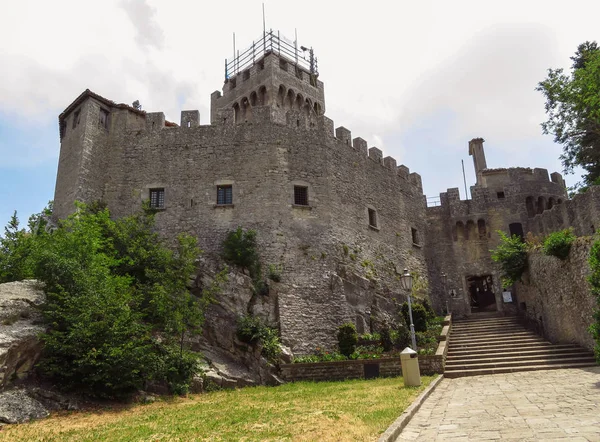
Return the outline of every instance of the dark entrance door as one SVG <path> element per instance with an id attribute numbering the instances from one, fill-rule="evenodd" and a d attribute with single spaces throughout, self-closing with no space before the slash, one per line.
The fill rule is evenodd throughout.
<path id="1" fill-rule="evenodd" d="M 497 311 L 496 298 L 493 289 L 493 281 L 491 275 L 485 275 L 483 276 L 473 276 L 467 277 L 468 292 L 470 297 L 471 313 L 489 311 Z"/>

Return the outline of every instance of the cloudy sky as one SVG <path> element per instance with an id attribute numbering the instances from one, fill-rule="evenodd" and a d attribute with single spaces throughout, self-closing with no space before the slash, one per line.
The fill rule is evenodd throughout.
<path id="1" fill-rule="evenodd" d="M 570 59 L 578 44 L 586 40 L 600 40 L 600 1 L 429 1 L 373 0 L 369 2 L 266 0 L 266 26 L 293 38 L 297 28 L 299 44 L 313 47 L 319 60 L 320 79 L 325 83 L 327 115 L 351 131 L 423 176 L 424 192 L 432 197 L 449 187 L 460 187 L 463 199 L 461 159 L 465 160 L 468 184 L 473 184 L 472 162 L 467 152 L 468 139 L 484 137 L 489 167 L 526 166 L 562 170 L 558 157 L 562 149 L 541 133 L 539 123 L 544 120 L 543 97 L 533 89 L 551 67 L 570 67 Z M 168 119 L 178 122 L 181 109 L 200 109 L 202 124 L 209 124 L 210 93 L 222 87 L 224 59 L 232 55 L 232 33 L 236 33 L 238 49 L 246 47 L 263 32 L 261 0 L 196 1 L 172 0 L 106 0 L 99 2 L 76 0 L 0 0 L 0 223 L 4 225 L 15 208 L 24 222 L 30 213 L 38 211 L 53 197 L 59 146 L 57 115 L 86 88 L 117 102 L 140 101 L 146 111 L 164 111 Z M 568 184 L 578 180 L 578 176 L 566 176 Z"/>

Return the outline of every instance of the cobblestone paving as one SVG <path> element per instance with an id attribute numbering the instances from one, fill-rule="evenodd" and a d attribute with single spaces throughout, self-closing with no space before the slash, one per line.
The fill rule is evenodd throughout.
<path id="1" fill-rule="evenodd" d="M 473 441 L 496 440 L 527 441 L 600 441 L 600 366 L 580 369 L 565 369 L 467 377 L 455 379 L 444 379 L 422 406 L 402 432 L 397 441 L 413 440 L 420 441 Z"/>

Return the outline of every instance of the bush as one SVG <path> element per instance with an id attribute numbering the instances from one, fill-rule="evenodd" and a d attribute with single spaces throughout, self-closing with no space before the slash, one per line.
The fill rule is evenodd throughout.
<path id="1" fill-rule="evenodd" d="M 575 239 L 572 229 L 566 229 L 561 231 L 552 233 L 545 238 L 543 245 L 544 254 L 554 256 L 562 260 L 566 259 L 570 253 L 571 246 Z"/>
<path id="2" fill-rule="evenodd" d="M 338 328 L 337 338 L 338 340 L 338 345 L 340 353 L 348 358 L 355 351 L 358 340 L 358 336 L 355 325 L 352 323 L 345 323 Z"/>
<path id="3" fill-rule="evenodd" d="M 267 326 L 257 317 L 251 315 L 247 315 L 242 317 L 238 320 L 237 335 L 241 341 L 251 345 L 255 345 L 260 344 L 262 348 L 261 353 L 270 363 L 277 363 L 281 354 L 281 347 L 278 333 L 276 329 Z"/>
<path id="4" fill-rule="evenodd" d="M 240 267 L 247 270 L 253 279 L 260 279 L 261 275 L 259 256 L 256 247 L 256 230 L 251 230 L 243 231 L 240 226 L 234 231 L 230 231 L 227 235 L 223 243 L 223 257 L 226 262 Z"/>
<path id="5" fill-rule="evenodd" d="M 281 282 L 281 271 L 280 266 L 274 265 L 276 264 L 270 264 L 269 267 L 268 278 L 275 282 Z"/>
<path id="6" fill-rule="evenodd" d="M 366 346 L 357 346 L 349 357 L 349 358 L 354 360 L 359 359 L 377 359 L 382 357 L 384 349 L 380 346 L 372 345 Z"/>
<path id="7" fill-rule="evenodd" d="M 41 373 L 66 389 L 74 389 L 101 397 L 121 397 L 141 388 L 149 381 L 167 381 L 174 393 L 185 391 L 195 370 L 196 355 L 184 348 L 185 336 L 190 333 L 199 333 L 204 320 L 204 312 L 225 276 L 219 273 L 213 284 L 196 297 L 187 288 L 189 277 L 195 270 L 195 260 L 200 252 L 191 236 L 179 236 L 177 250 L 168 249 L 153 229 L 154 217 L 148 210 L 135 215 L 112 221 L 109 211 L 98 205 L 89 206 L 78 204 L 76 213 L 64 220 L 50 233 L 40 228 L 41 222 L 30 223 L 30 231 L 26 232 L 29 273 L 44 284 L 47 302 L 41 307 L 48 330 L 39 337 L 45 345 L 39 366 Z M 14 251 L 2 249 L 2 263 L 15 259 Z"/>
<path id="8" fill-rule="evenodd" d="M 409 328 L 404 319 L 403 315 L 399 315 L 398 322 L 396 326 L 392 332 L 392 336 L 394 343 L 394 347 L 397 349 L 402 350 L 405 348 L 410 346 L 411 337 Z"/>
<path id="9" fill-rule="evenodd" d="M 493 261 L 498 262 L 501 267 L 503 288 L 509 287 L 520 280 L 527 267 L 527 247 L 520 237 L 516 235 L 509 237 L 503 231 L 498 231 L 501 241 L 498 247 L 491 251 Z"/>
<path id="10" fill-rule="evenodd" d="M 427 327 L 428 315 L 427 311 L 423 305 L 419 303 L 412 303 L 412 309 L 413 323 L 415 330 L 419 332 L 423 332 L 427 331 L 428 325 Z M 408 303 L 404 302 L 401 307 L 401 312 L 405 323 L 410 327 L 410 316 L 409 312 Z"/>
<path id="11" fill-rule="evenodd" d="M 381 326 L 380 334 L 381 338 L 380 340 L 382 348 L 383 346 L 383 351 L 388 352 L 392 350 L 394 344 L 392 335 L 391 331 L 392 331 L 387 323 L 384 323 L 382 327 Z"/>

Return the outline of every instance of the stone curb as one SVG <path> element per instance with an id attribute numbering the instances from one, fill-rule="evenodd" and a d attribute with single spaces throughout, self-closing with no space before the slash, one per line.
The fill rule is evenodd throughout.
<path id="1" fill-rule="evenodd" d="M 378 440 L 378 442 L 391 442 L 395 441 L 405 427 L 424 402 L 443 379 L 443 375 L 441 375 L 431 383 L 415 400 L 391 425 L 381 436 Z"/>

